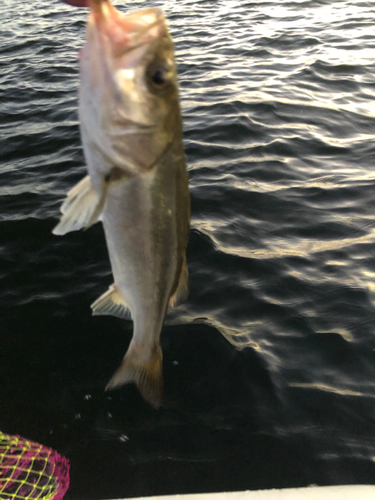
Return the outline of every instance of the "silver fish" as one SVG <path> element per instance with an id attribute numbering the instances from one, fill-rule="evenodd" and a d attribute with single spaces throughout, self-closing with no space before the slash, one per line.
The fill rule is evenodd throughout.
<path id="1" fill-rule="evenodd" d="M 71 4 L 88 5 L 90 9 L 85 43 L 80 56 L 80 78 L 79 111 L 81 136 L 89 174 L 70 191 L 61 208 L 62 216 L 53 233 L 58 235 L 88 227 L 100 219 L 103 223 L 114 281 L 108 290 L 91 305 L 94 315 L 110 315 L 133 320 L 133 337 L 122 363 L 107 385 L 108 390 L 134 381 L 144 399 L 157 408 L 161 404 L 163 379 L 160 334 L 168 307 L 173 306 L 186 298 L 188 291 L 188 272 L 186 262 L 186 248 L 189 234 L 190 200 L 185 160 L 174 49 L 163 12 L 160 8 L 150 8 L 126 15 L 121 13 L 107 0 L 69 0 Z"/>

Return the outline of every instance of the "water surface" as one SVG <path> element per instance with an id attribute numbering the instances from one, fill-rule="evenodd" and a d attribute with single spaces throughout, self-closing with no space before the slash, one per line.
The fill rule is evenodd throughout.
<path id="1" fill-rule="evenodd" d="M 192 229 L 188 252 L 190 295 L 188 301 L 171 312 L 163 332 L 165 404 L 157 413 L 147 406 L 132 386 L 105 394 L 105 385 L 122 358 L 131 337 L 132 325 L 112 317 L 91 317 L 90 305 L 112 281 L 101 225 L 60 238 L 52 235 L 64 193 L 85 175 L 77 118 L 78 52 L 83 43 L 86 12 L 58 2 L 3 0 L 1 11 L 0 88 L 0 202 L 1 349 L 0 426 L 3 432 L 19 434 L 56 448 L 71 460 L 71 486 L 67 498 L 73 499 L 300 486 L 315 484 L 375 483 L 375 334 L 375 195 L 375 70 L 374 2 L 360 1 L 164 1 L 128 1 L 120 10 L 163 5 L 176 45 L 192 201 Z"/>

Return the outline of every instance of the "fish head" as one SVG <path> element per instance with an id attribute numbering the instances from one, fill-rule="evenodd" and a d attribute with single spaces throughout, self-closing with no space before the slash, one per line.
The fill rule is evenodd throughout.
<path id="1" fill-rule="evenodd" d="M 180 114 L 177 78 L 173 43 L 170 36 L 163 11 L 159 8 L 149 8 L 126 15 L 122 14 L 107 0 L 90 0 L 91 11 L 87 28 L 86 42 L 81 54 L 80 118 L 83 131 L 120 168 L 123 164 L 133 171 L 150 169 L 161 156 L 176 135 L 182 131 Z"/>

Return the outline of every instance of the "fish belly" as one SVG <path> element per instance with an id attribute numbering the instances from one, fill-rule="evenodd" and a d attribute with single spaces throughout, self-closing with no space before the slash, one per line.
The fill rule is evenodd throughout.
<path id="1" fill-rule="evenodd" d="M 134 325 L 133 339 L 137 341 L 152 346 L 158 344 L 160 333 L 166 312 L 177 269 L 177 241 L 175 187 L 172 182 L 168 183 L 169 192 L 160 191 L 160 181 L 157 170 L 136 176 L 128 181 L 113 183 L 109 189 L 106 206 L 103 215 L 103 223 L 115 285 L 130 309 Z"/>

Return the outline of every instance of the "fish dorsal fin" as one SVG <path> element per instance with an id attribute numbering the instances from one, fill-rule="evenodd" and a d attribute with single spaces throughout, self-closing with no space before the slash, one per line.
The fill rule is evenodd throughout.
<path id="1" fill-rule="evenodd" d="M 162 351 L 160 345 L 156 346 L 155 350 L 145 360 L 143 356 L 140 356 L 139 347 L 132 341 L 122 363 L 106 386 L 106 390 L 111 390 L 134 381 L 143 398 L 156 409 L 161 406 L 163 387 L 162 358 Z"/>
<path id="2" fill-rule="evenodd" d="M 127 304 L 123 298 L 118 291 L 115 285 L 111 285 L 107 291 L 103 294 L 91 305 L 92 313 L 94 315 L 110 315 L 118 317 L 118 318 L 130 320 L 131 318 L 131 313 L 129 308 Z"/>
<path id="3" fill-rule="evenodd" d="M 185 256 L 183 262 L 179 279 L 177 287 L 174 293 L 171 297 L 169 303 L 169 307 L 174 307 L 178 305 L 186 299 L 188 295 L 189 290 L 188 283 L 188 270 L 186 262 L 186 258 Z"/>
<path id="4" fill-rule="evenodd" d="M 100 196 L 92 187 L 89 176 L 88 175 L 69 191 L 66 198 L 61 207 L 62 216 L 58 225 L 51 231 L 56 235 L 63 235 L 71 231 L 74 231 L 89 227 L 97 221 L 101 213 L 105 203 L 107 183 L 103 183 L 103 187 Z"/>

